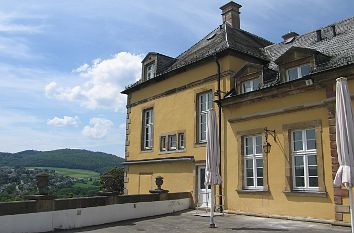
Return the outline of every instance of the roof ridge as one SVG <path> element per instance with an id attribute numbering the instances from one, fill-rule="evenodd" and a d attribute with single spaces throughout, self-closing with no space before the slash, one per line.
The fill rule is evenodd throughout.
<path id="1" fill-rule="evenodd" d="M 176 58 L 163 54 L 159 53 L 155 53 L 158 55 L 162 56 L 173 59 L 177 59 Z"/>
<path id="2" fill-rule="evenodd" d="M 204 37 L 197 42 L 193 44 L 190 48 L 183 52 L 175 58 L 178 59 L 183 55 L 192 50 L 197 45 L 206 38 L 208 38 L 211 34 L 217 32 L 215 31 L 220 30 L 220 26 L 219 26 L 209 33 Z"/>
<path id="3" fill-rule="evenodd" d="M 264 41 L 265 42 L 273 44 L 275 43 L 262 37 L 255 34 L 254 34 L 242 29 L 237 29 L 235 30 L 240 30 L 240 31 L 245 33 L 251 36 Z"/>

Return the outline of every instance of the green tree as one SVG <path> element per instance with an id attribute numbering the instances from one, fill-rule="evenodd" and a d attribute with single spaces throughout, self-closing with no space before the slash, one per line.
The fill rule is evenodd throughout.
<path id="1" fill-rule="evenodd" d="M 100 182 L 102 187 L 104 182 L 104 177 L 105 175 L 109 175 L 113 176 L 114 181 L 113 184 L 113 190 L 114 192 L 118 192 L 118 194 L 122 194 L 124 190 L 124 168 L 118 167 L 114 167 L 103 175 L 103 176 L 100 177 Z"/>

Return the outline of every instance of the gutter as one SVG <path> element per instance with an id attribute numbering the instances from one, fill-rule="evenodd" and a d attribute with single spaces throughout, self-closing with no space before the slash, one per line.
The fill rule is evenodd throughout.
<path id="1" fill-rule="evenodd" d="M 217 65 L 218 80 L 217 85 L 218 88 L 216 93 L 218 97 L 217 103 L 218 107 L 218 111 L 219 119 L 218 117 L 219 130 L 218 135 L 219 133 L 219 140 L 220 156 L 219 170 L 220 174 L 222 170 L 221 161 L 221 122 L 222 124 L 221 117 L 222 117 L 221 112 L 222 114 L 221 107 L 222 109 L 221 100 L 221 67 L 218 58 L 218 57 L 215 53 L 215 61 Z M 219 206 L 221 214 L 223 212 L 222 203 L 222 184 L 220 184 L 219 187 Z"/>

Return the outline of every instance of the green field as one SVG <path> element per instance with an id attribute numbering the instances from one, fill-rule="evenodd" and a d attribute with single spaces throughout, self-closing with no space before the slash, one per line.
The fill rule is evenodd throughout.
<path id="1" fill-rule="evenodd" d="M 25 167 L 28 169 L 36 169 L 34 168 L 40 169 L 44 169 L 55 170 L 55 172 L 62 175 L 69 176 L 75 178 L 81 178 L 98 177 L 99 175 L 100 174 L 94 171 L 77 169 L 60 168 L 52 167 Z"/>

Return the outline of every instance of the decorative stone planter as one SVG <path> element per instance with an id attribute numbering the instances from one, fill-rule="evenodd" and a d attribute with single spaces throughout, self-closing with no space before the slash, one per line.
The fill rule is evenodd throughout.
<path id="1" fill-rule="evenodd" d="M 161 176 L 157 176 L 155 179 L 155 183 L 157 187 L 157 189 L 151 190 L 148 191 L 151 193 L 167 193 L 170 191 L 162 189 L 161 187 L 163 183 L 163 177 Z"/>

